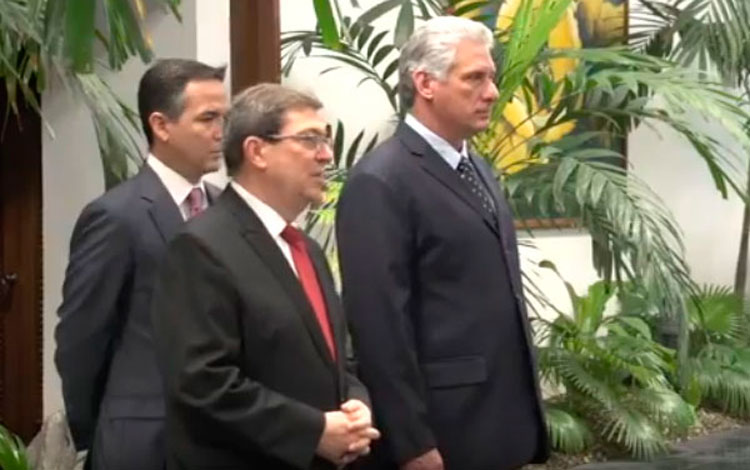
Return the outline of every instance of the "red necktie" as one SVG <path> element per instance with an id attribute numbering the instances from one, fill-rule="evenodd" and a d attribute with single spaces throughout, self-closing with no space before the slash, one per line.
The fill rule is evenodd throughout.
<path id="1" fill-rule="evenodd" d="M 336 359 L 336 352 L 330 325 L 323 296 L 314 267 L 308 253 L 306 243 L 300 231 L 288 224 L 281 233 L 281 237 L 289 244 L 294 264 L 296 268 L 299 279 L 310 303 L 314 311 L 324 337 L 334 360 Z"/>
<path id="2" fill-rule="evenodd" d="M 203 201 L 204 195 L 202 189 L 198 187 L 194 187 L 190 192 L 186 198 L 188 205 L 188 218 L 191 218 L 197 215 L 203 211 L 204 205 Z"/>

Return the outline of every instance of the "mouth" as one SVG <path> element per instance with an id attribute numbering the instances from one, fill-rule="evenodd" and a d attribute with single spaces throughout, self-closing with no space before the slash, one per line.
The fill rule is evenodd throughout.
<path id="1" fill-rule="evenodd" d="M 327 187 L 327 179 L 325 173 L 321 172 L 317 173 L 315 173 L 311 175 L 314 180 L 324 189 L 328 188 Z"/>

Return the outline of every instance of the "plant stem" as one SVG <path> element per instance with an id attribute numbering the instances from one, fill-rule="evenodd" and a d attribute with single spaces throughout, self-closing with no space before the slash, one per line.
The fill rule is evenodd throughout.
<path id="1" fill-rule="evenodd" d="M 748 264 L 748 248 L 750 236 L 750 204 L 746 201 L 744 201 L 743 219 L 741 233 L 740 244 L 735 274 L 734 291 L 737 296 L 741 298 L 744 305 L 746 288 Z M 747 184 L 745 190 L 746 197 L 750 200 L 750 158 L 748 158 L 747 179 Z M 744 84 L 745 92 L 746 96 L 750 97 L 750 83 L 746 80 Z"/>

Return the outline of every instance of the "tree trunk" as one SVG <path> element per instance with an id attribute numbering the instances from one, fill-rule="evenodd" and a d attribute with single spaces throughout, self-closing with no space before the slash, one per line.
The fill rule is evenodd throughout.
<path id="1" fill-rule="evenodd" d="M 748 243 L 750 236 L 750 205 L 746 201 L 744 204 L 743 219 L 741 233 L 740 244 L 736 268 L 734 287 L 734 293 L 744 300 L 746 287 L 748 256 Z M 750 189 L 750 165 L 749 163 L 747 173 L 748 179 L 747 184 Z M 750 192 L 746 192 L 746 196 L 750 197 Z"/>
<path id="2" fill-rule="evenodd" d="M 735 294 L 739 296 L 744 303 L 746 288 L 748 264 L 748 248 L 750 236 L 750 203 L 747 202 L 750 201 L 750 158 L 748 158 L 747 178 L 745 191 L 745 195 L 747 199 L 744 203 L 743 219 L 738 257 L 736 267 L 734 287 Z M 750 83 L 745 83 L 745 91 L 746 97 L 750 98 Z"/>

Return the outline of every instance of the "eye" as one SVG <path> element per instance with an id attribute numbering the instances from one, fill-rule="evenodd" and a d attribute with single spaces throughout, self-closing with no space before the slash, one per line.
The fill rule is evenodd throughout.
<path id="1" fill-rule="evenodd" d="M 203 113 L 198 116 L 198 120 L 202 122 L 211 122 L 217 120 L 220 116 L 220 114 L 216 112 L 207 112 Z"/>

